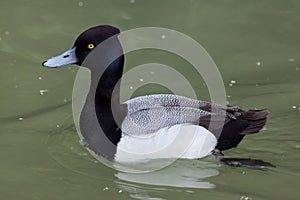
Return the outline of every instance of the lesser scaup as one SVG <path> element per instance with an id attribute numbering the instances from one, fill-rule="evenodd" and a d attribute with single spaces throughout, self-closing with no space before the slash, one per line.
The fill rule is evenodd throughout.
<path id="1" fill-rule="evenodd" d="M 220 156 L 221 152 L 237 146 L 246 135 L 259 132 L 266 123 L 269 110 L 251 110 L 245 111 L 235 106 L 222 106 L 173 94 L 160 94 L 143 96 L 132 99 L 124 103 L 120 103 L 119 88 L 123 71 L 124 59 L 122 48 L 117 36 L 121 32 L 117 28 L 107 25 L 101 25 L 86 30 L 77 38 L 72 48 L 58 56 L 49 59 L 43 62 L 43 66 L 54 68 L 74 64 L 91 69 L 91 87 L 80 117 L 80 130 L 87 148 L 96 154 L 112 160 L 123 161 L 129 161 L 137 159 L 148 159 L 178 157 L 192 159 L 201 158 L 213 153 Z M 88 55 L 100 44 L 108 38 L 113 38 L 109 47 L 100 57 L 89 64 L 84 62 Z M 108 67 L 103 66 L 103 61 L 116 53 L 121 55 L 110 63 Z M 218 124 L 219 117 L 224 119 L 224 127 L 216 124 L 213 129 L 208 130 L 209 124 L 214 123 Z M 181 144 L 189 144 L 188 148 L 180 149 Z M 168 149 L 167 147 L 169 143 L 177 144 Z"/>

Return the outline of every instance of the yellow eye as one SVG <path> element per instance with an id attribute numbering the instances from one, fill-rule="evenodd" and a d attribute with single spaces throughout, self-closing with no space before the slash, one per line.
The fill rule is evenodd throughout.
<path id="1" fill-rule="evenodd" d="M 88 49 L 93 49 L 94 48 L 94 44 L 90 44 L 86 47 L 88 47 Z"/>

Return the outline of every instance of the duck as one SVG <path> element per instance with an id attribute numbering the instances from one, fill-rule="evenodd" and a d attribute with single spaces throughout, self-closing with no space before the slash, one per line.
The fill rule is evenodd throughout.
<path id="1" fill-rule="evenodd" d="M 136 97 L 125 102 L 120 103 L 120 82 L 123 72 L 125 58 L 121 44 L 118 38 L 120 30 L 112 25 L 99 25 L 87 29 L 78 36 L 72 48 L 57 56 L 47 59 L 41 65 L 50 68 L 57 68 L 73 64 L 87 68 L 91 71 L 91 79 L 90 88 L 80 115 L 80 133 L 84 146 L 94 155 L 100 156 L 109 160 L 121 162 L 129 162 L 133 161 L 170 158 L 199 159 L 212 154 L 219 158 L 224 157 L 222 152 L 237 147 L 246 135 L 251 135 L 259 132 L 265 125 L 270 112 L 266 109 L 244 110 L 237 106 L 226 106 L 173 94 L 152 94 Z M 110 39 L 110 44 L 98 51 L 96 47 Z"/>

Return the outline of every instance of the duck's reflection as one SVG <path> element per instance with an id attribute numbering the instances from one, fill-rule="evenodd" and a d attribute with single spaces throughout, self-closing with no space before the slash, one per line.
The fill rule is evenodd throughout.
<path id="1" fill-rule="evenodd" d="M 138 184 L 149 185 L 152 189 L 154 185 L 157 190 L 157 186 L 177 187 L 177 189 L 182 188 L 182 189 L 195 188 L 210 189 L 215 187 L 215 185 L 205 180 L 207 177 L 218 176 L 219 172 L 216 167 L 216 165 L 209 162 L 202 161 L 196 160 L 193 161 L 189 160 L 178 160 L 171 165 L 162 169 L 156 171 L 145 173 L 132 173 L 118 172 L 114 175 L 119 179 L 115 182 L 121 190 L 129 192 L 133 198 L 140 199 L 140 198 L 147 199 L 152 199 L 147 192 L 148 189 L 142 187 Z M 159 187 L 159 190 L 163 190 L 165 187 Z"/>

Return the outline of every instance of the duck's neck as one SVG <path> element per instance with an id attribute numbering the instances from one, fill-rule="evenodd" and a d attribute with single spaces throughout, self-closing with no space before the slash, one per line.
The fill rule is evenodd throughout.
<path id="1" fill-rule="evenodd" d="M 110 65 L 104 72 L 99 81 L 96 89 L 95 100 L 95 108 L 98 121 L 101 127 L 105 134 L 115 146 L 120 140 L 121 136 L 121 131 L 118 125 L 118 123 L 123 120 L 118 118 L 121 114 L 120 97 L 120 82 L 123 72 L 124 56 L 121 56 Z"/>
<path id="2" fill-rule="evenodd" d="M 97 76 L 96 80 L 92 80 L 92 83 L 98 81 L 97 84 L 95 96 L 95 105 L 96 107 L 100 107 L 105 110 L 110 109 L 112 104 L 120 105 L 120 82 L 122 75 L 123 72 L 124 56 L 121 56 L 111 64 L 109 66 L 103 73 L 103 74 L 100 78 L 100 80 Z M 92 79 L 94 78 L 93 76 Z"/>
<path id="3" fill-rule="evenodd" d="M 123 72 L 124 56 L 118 42 L 117 44 L 119 48 L 115 48 L 108 52 L 104 55 L 97 57 L 89 63 L 94 65 L 91 69 L 91 84 L 89 93 L 87 97 L 85 105 L 81 114 L 80 125 L 81 133 L 86 143 L 88 148 L 95 152 L 96 154 L 101 155 L 107 158 L 113 159 L 116 151 L 116 146 L 121 137 L 121 130 L 118 125 L 120 125 L 123 119 L 125 109 L 122 108 L 120 104 L 120 82 Z M 105 63 L 110 63 L 107 68 Z"/>

